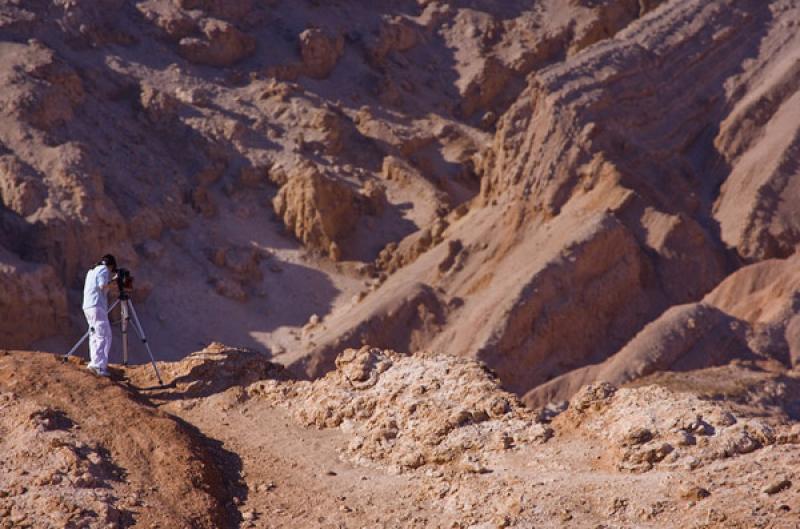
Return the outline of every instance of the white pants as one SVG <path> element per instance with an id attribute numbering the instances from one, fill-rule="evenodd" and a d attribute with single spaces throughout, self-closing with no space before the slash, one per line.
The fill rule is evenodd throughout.
<path id="1" fill-rule="evenodd" d="M 112 339 L 112 334 L 107 312 L 97 307 L 84 309 L 85 316 L 90 328 L 90 336 L 89 340 L 90 350 L 90 361 L 89 366 L 102 370 L 106 370 L 107 368 Z"/>

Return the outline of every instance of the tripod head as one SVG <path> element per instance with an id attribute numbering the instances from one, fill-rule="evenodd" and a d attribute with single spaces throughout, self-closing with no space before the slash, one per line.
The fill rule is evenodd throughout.
<path id="1" fill-rule="evenodd" d="M 117 268 L 116 279 L 119 299 L 124 300 L 129 299 L 129 294 L 133 287 L 133 277 L 130 272 L 130 271 L 124 268 Z"/>

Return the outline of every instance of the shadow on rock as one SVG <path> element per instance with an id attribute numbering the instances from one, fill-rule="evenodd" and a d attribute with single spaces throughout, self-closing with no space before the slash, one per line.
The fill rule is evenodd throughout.
<path id="1" fill-rule="evenodd" d="M 155 375 L 150 365 L 139 366 L 131 372 L 130 385 L 139 398 L 152 405 L 159 402 L 202 398 L 221 393 L 233 387 L 245 387 L 259 380 L 272 379 L 286 380 L 290 377 L 283 367 L 268 360 L 268 355 L 252 350 L 239 348 L 230 348 L 218 343 L 212 343 L 203 350 L 191 354 L 181 361 L 173 363 L 164 363 L 159 366 L 163 379 L 168 382 L 163 386 L 157 385 Z"/>

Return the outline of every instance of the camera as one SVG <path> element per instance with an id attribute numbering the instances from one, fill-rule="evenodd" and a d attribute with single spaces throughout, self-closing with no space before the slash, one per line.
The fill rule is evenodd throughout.
<path id="1" fill-rule="evenodd" d="M 116 275 L 117 286 L 120 292 L 128 291 L 133 289 L 133 277 L 130 272 L 130 271 L 124 268 L 118 268 Z"/>

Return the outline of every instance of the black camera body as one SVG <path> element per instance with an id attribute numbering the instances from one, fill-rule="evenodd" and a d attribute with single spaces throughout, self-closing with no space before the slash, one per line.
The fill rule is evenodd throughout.
<path id="1" fill-rule="evenodd" d="M 118 290 L 122 293 L 133 289 L 133 277 L 130 272 L 130 271 L 124 268 L 118 268 L 116 278 Z"/>

